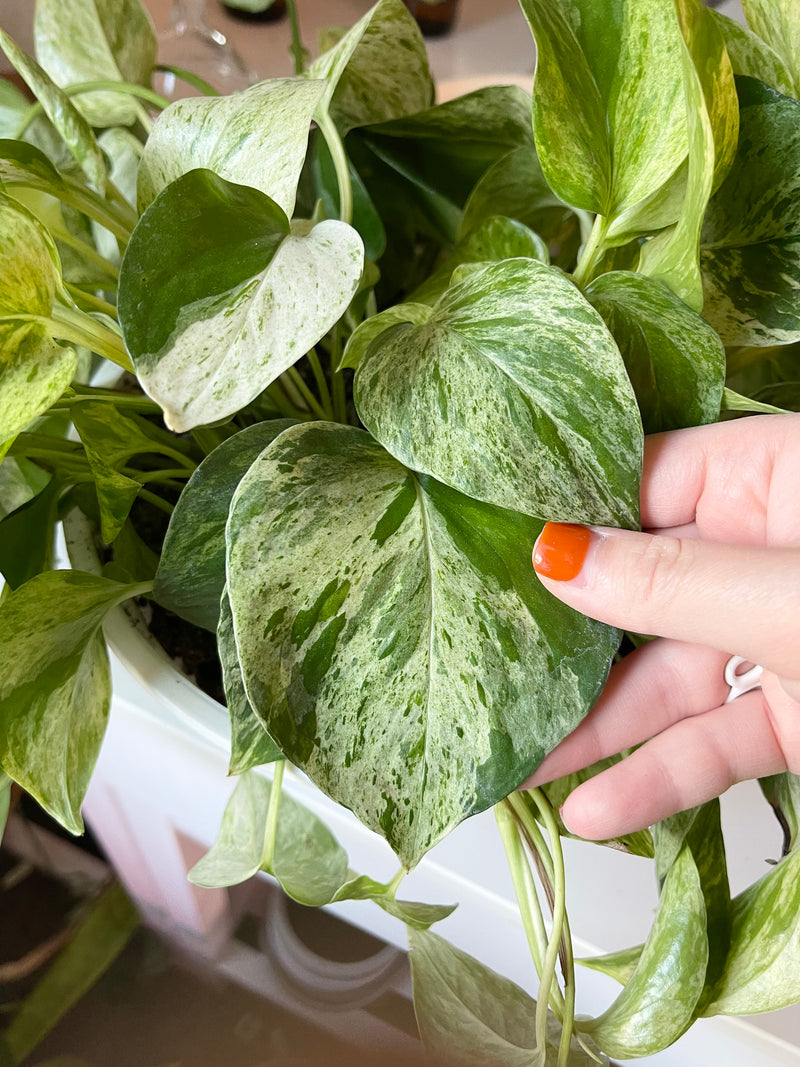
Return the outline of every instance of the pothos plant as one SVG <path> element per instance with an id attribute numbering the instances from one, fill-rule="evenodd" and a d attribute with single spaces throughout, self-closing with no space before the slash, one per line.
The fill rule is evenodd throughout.
<path id="1" fill-rule="evenodd" d="M 3 85 L 0 101 L 0 567 L 7 581 L 0 609 L 0 757 L 6 789 L 15 780 L 74 833 L 109 711 L 111 681 L 101 623 L 115 605 L 138 598 L 215 634 L 231 725 L 231 772 L 239 776 L 216 843 L 191 875 L 200 885 L 231 885 L 263 868 L 304 904 L 368 898 L 408 924 L 419 1030 L 437 1059 L 484 1064 L 574 1064 L 644 1056 L 671 1044 L 700 1016 L 767 1011 L 800 999 L 800 781 L 787 773 L 763 784 L 786 832 L 784 857 L 752 887 L 731 900 L 717 801 L 610 844 L 655 858 L 661 905 L 645 945 L 586 963 L 617 978 L 625 988 L 601 1017 L 576 1021 L 574 964 L 567 921 L 558 804 L 574 784 L 608 762 L 539 790 L 515 790 L 590 710 L 624 635 L 567 609 L 544 592 L 531 571 L 530 550 L 545 519 L 636 526 L 643 434 L 713 421 L 739 411 L 800 410 L 800 13 L 790 0 L 742 0 L 750 29 L 708 10 L 697 0 L 520 0 L 538 52 L 533 94 L 498 84 L 437 105 L 421 36 L 401 0 L 381 0 L 309 65 L 295 31 L 296 76 L 265 81 L 231 97 L 200 95 L 169 105 L 150 89 L 156 40 L 139 0 L 36 0 L 34 60 L 1 33 L 0 44 L 37 99 Z M 452 909 L 397 899 L 402 875 L 464 818 L 494 805 L 540 985 L 538 1002 L 428 930 Z M 350 870 L 345 852 L 318 819 L 280 789 L 287 761 L 388 841 L 400 859 L 401 873 L 386 885 Z M 54 524 L 91 522 L 103 565 L 52 570 Z M 532 857 L 553 914 L 545 923 L 530 868 Z"/>

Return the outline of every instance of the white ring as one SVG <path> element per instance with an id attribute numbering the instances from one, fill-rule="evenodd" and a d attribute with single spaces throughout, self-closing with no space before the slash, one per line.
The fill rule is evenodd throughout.
<path id="1" fill-rule="evenodd" d="M 727 662 L 724 669 L 724 680 L 730 687 L 730 691 L 724 703 L 729 703 L 745 693 L 761 687 L 760 679 L 763 669 L 760 665 L 753 665 L 747 670 L 741 673 L 737 673 L 740 667 L 750 661 L 738 656 L 732 656 Z"/>

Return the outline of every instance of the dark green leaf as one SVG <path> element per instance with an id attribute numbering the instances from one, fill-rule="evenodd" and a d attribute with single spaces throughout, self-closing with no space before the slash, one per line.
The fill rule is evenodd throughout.
<path id="1" fill-rule="evenodd" d="M 222 443 L 201 463 L 187 483 L 174 509 L 164 542 L 154 588 L 155 599 L 165 607 L 196 625 L 212 631 L 217 629 L 220 611 L 220 600 L 225 582 L 225 530 L 231 499 L 241 479 L 254 460 L 285 429 L 295 424 L 293 420 L 284 419 L 260 423 L 242 430 Z"/>
<path id="2" fill-rule="evenodd" d="M 356 231 L 340 221 L 324 220 L 304 235 L 293 235 L 284 212 L 262 192 L 225 181 L 208 170 L 193 170 L 177 179 L 160 194 L 143 215 L 130 240 L 121 273 L 118 308 L 125 339 L 143 388 L 164 407 L 166 423 L 177 432 L 228 418 L 258 396 L 275 379 L 315 344 L 345 312 L 359 284 L 363 266 L 363 245 Z"/>
<path id="3" fill-rule="evenodd" d="M 362 431 L 331 424 L 306 424 L 286 430 L 253 464 L 236 491 L 228 524 L 228 581 L 239 656 L 249 700 L 286 756 L 369 826 L 387 837 L 407 867 L 467 815 L 488 807 L 517 786 L 586 713 L 603 682 L 617 634 L 555 603 L 533 576 L 529 551 L 541 525 L 520 515 L 473 501 L 400 465 Z"/>
<path id="4" fill-rule="evenodd" d="M 614 1003 L 599 1017 L 581 1025 L 608 1055 L 626 1059 L 650 1055 L 667 1047 L 680 1037 L 691 1023 L 698 1000 L 703 990 L 708 954 L 704 900 L 697 868 L 690 849 L 684 844 L 670 869 L 663 888 L 656 918 L 634 973 Z"/>
<path id="5" fill-rule="evenodd" d="M 642 443 L 640 418 L 620 353 L 600 316 L 561 272 L 530 259 L 516 259 L 484 267 L 444 293 L 425 325 L 398 327 L 380 336 L 360 364 L 355 379 L 355 404 L 366 427 L 401 463 L 432 476 L 471 497 L 542 518 L 564 521 L 634 525 L 638 522 L 638 485 Z"/>
<path id="6" fill-rule="evenodd" d="M 49 569 L 52 564 L 53 548 L 59 496 L 63 485 L 54 477 L 37 495 L 0 521 L 0 570 L 11 588 L 16 589 L 40 572 Z"/>
<path id="7" fill-rule="evenodd" d="M 34 21 L 34 36 L 37 58 L 52 79 L 61 87 L 100 80 L 136 83 L 148 86 L 156 58 L 156 38 L 151 19 L 139 0 L 71 0 L 67 5 L 59 0 L 37 0 Z M 75 106 L 93 127 L 132 125 L 139 117 L 132 97 L 110 91 L 84 94 L 75 98 Z"/>
<path id="8" fill-rule="evenodd" d="M 353 225 L 364 241 L 365 253 L 369 260 L 377 261 L 383 254 L 386 248 L 386 233 L 383 223 L 361 178 L 354 166 L 348 161 L 353 197 Z M 331 155 L 324 139 L 318 134 L 315 139 L 312 166 L 316 195 L 321 200 L 328 218 L 340 218 L 339 188 Z"/>
<path id="9" fill-rule="evenodd" d="M 645 433 L 652 433 L 711 422 L 718 419 L 725 377 L 725 352 L 717 332 L 665 286 L 638 274 L 627 272 L 614 272 L 599 276 L 586 290 L 586 296 L 602 316 L 618 345 L 637 398 Z"/>
<path id="10" fill-rule="evenodd" d="M 0 704 L 4 710 L 0 725 L 0 766 L 36 798 L 48 812 L 74 834 L 83 831 L 80 808 L 100 747 L 110 702 L 110 680 L 108 660 L 100 626 L 109 609 L 141 591 L 141 587 L 127 586 L 77 571 L 51 571 L 34 578 L 5 598 L 0 609 L 0 646 L 5 650 L 0 675 Z"/>
<path id="11" fill-rule="evenodd" d="M 247 699 L 238 659 L 229 600 L 226 591 L 221 598 L 217 631 L 218 650 L 222 671 L 226 702 L 230 718 L 231 734 L 231 751 L 229 767 L 229 775 L 239 775 L 255 767 L 268 764 L 283 758 L 281 751 L 269 735 Z M 224 540 L 223 536 L 223 566 L 224 562 Z"/>
<path id="12" fill-rule="evenodd" d="M 800 181 L 800 104 L 751 78 L 739 78 L 740 120 L 739 150 L 729 175 L 709 204 L 703 228 L 701 257 L 705 295 L 704 314 L 728 345 L 755 345 L 782 344 L 800 339 L 800 200 L 796 194 Z"/>
<path id="13" fill-rule="evenodd" d="M 561 1026 L 552 1015 L 548 1018 L 547 1049 L 536 1049 L 535 1021 L 536 1002 L 516 984 L 498 974 L 435 934 L 411 929 L 409 933 L 410 959 L 416 1016 L 424 1046 L 432 1062 L 470 1067 L 531 1067 L 535 1064 L 556 1067 Z M 573 1037 L 569 1058 L 570 1067 L 590 1067 L 609 1063 L 604 1055 L 591 1056 Z"/>

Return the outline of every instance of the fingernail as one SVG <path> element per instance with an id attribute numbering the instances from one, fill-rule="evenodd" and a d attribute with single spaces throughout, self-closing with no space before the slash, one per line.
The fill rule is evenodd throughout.
<path id="1" fill-rule="evenodd" d="M 588 527 L 576 524 L 548 522 L 544 527 L 534 547 L 533 556 L 533 565 L 536 572 L 541 576 L 557 581 L 570 581 L 580 573 L 590 544 L 591 532 Z"/>

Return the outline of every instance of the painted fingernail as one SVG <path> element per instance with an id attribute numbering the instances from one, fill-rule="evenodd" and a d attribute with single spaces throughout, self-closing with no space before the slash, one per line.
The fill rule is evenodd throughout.
<path id="1" fill-rule="evenodd" d="M 570 581 L 580 573 L 590 544 L 591 532 L 587 527 L 575 524 L 547 522 L 534 546 L 533 565 L 537 574 L 558 581 Z"/>

